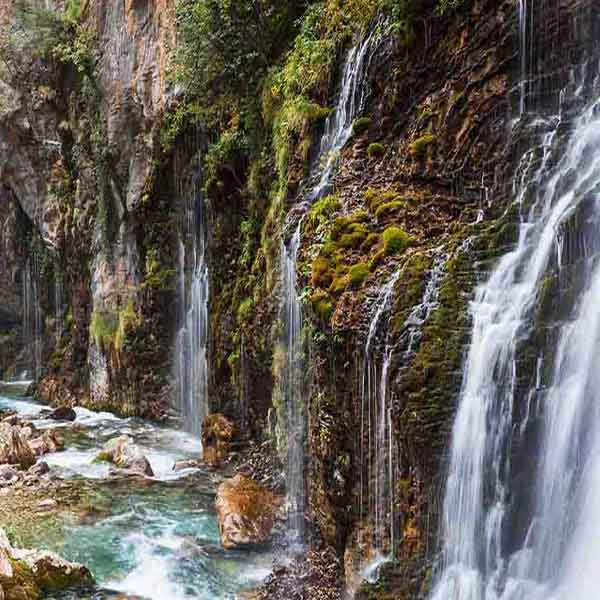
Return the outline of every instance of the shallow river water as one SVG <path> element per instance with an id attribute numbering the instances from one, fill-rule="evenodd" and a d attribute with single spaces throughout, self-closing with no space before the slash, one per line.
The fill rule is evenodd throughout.
<path id="1" fill-rule="evenodd" d="M 95 500 L 85 516 L 74 517 L 68 506 L 60 517 L 63 521 L 61 528 L 50 527 L 30 541 L 32 546 L 57 552 L 67 559 L 85 564 L 92 572 L 98 585 L 97 589 L 63 595 L 60 599 L 111 598 L 123 594 L 154 600 L 222 600 L 235 598 L 238 591 L 255 586 L 269 573 L 273 558 L 268 552 L 225 552 L 220 546 L 214 503 L 215 487 L 209 473 L 197 468 L 177 473 L 172 470 L 175 461 L 199 457 L 200 443 L 190 436 L 172 429 L 160 427 L 139 419 L 122 419 L 108 413 L 97 413 L 78 407 L 76 423 L 62 424 L 39 417 L 45 407 L 18 396 L 19 388 L 5 388 L 0 391 L 0 409 L 10 409 L 31 418 L 37 427 L 64 427 L 65 450 L 42 457 L 60 477 L 94 487 Z M 125 434 L 131 436 L 150 461 L 156 477 L 149 479 L 110 476 L 108 464 L 94 462 L 94 457 L 107 440 Z"/>

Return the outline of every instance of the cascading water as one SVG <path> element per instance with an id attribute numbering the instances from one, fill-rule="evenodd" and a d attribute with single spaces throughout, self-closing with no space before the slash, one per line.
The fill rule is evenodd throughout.
<path id="1" fill-rule="evenodd" d="M 600 100 L 591 101 L 569 122 L 563 106 L 557 117 L 536 120 L 535 126 L 547 127 L 540 146 L 530 149 L 523 157 L 515 179 L 521 217 L 517 246 L 500 260 L 486 283 L 479 286 L 471 307 L 473 322 L 472 340 L 466 361 L 459 405 L 454 427 L 442 522 L 443 552 L 441 570 L 431 597 L 436 600 L 591 600 L 600 597 L 599 519 L 596 511 L 600 498 L 600 412 L 594 395 L 600 381 L 593 362 L 600 343 L 600 314 L 597 303 L 600 282 Z M 560 316 L 547 335 L 546 347 L 536 346 L 536 321 L 541 318 L 544 288 L 555 280 L 569 292 L 555 297 Z M 538 356 L 530 369 L 536 372 L 524 380 L 520 373 L 524 347 L 533 345 Z M 583 94 L 585 84 L 568 91 L 572 97 Z M 592 96 L 598 98 L 597 81 Z"/>
<path id="2" fill-rule="evenodd" d="M 201 433 L 201 426 L 208 409 L 208 322 L 209 276 L 206 254 L 206 245 L 207 231 L 204 198 L 202 188 L 201 169 L 199 165 L 194 173 L 192 183 L 187 186 L 183 185 L 177 166 L 175 170 L 179 186 L 179 197 L 183 199 L 185 204 L 181 237 L 179 247 L 179 275 L 180 327 L 176 342 L 176 374 L 178 408 L 182 417 L 185 430 L 196 435 Z"/>
<path id="3" fill-rule="evenodd" d="M 305 358 L 302 336 L 302 311 L 297 286 L 296 270 L 297 258 L 300 242 L 300 228 L 298 228 L 290 242 L 289 248 L 283 252 L 284 262 L 283 267 L 284 313 L 283 317 L 286 355 L 285 371 L 282 383 L 286 414 L 287 452 L 286 473 L 289 509 L 288 523 L 290 531 L 297 539 L 302 540 L 304 535 L 305 478 L 304 473 L 305 403 L 306 381 L 304 368 Z"/>
<path id="4" fill-rule="evenodd" d="M 37 264 L 35 257 L 31 257 L 26 262 L 23 280 L 23 344 L 28 357 L 27 368 L 27 376 L 37 380 L 41 377 L 42 371 L 42 346 L 43 342 L 42 319 L 39 290 L 39 278 Z"/>
<path id="5" fill-rule="evenodd" d="M 280 392 L 285 406 L 285 429 L 287 436 L 287 478 L 289 511 L 289 530 L 296 538 L 302 539 L 304 534 L 303 519 L 305 499 L 304 450 L 305 439 L 305 406 L 306 376 L 304 368 L 304 351 L 302 337 L 302 308 L 297 286 L 297 259 L 300 246 L 302 219 L 300 219 L 288 246 L 282 245 L 283 301 L 282 313 L 283 317 L 284 343 L 286 357 Z M 368 93 L 366 79 L 370 59 L 372 55 L 375 32 L 374 28 L 360 43 L 352 48 L 345 62 L 341 88 L 335 110 L 327 118 L 317 158 L 312 169 L 311 180 L 315 184 L 306 196 L 307 202 L 300 207 L 303 212 L 313 202 L 328 193 L 340 151 L 351 137 L 353 121 L 364 108 Z"/>
<path id="6" fill-rule="evenodd" d="M 388 391 L 388 381 L 389 369 L 393 353 L 386 317 L 391 307 L 395 286 L 402 271 L 397 270 L 383 288 L 375 306 L 375 312 L 369 331 L 364 351 L 361 386 L 361 464 L 362 464 L 359 514 L 368 516 L 368 525 L 372 532 L 372 543 L 373 553 L 371 564 L 366 567 L 366 571 L 370 571 L 371 565 L 379 563 L 385 555 L 393 556 L 395 539 L 394 530 L 394 486 L 397 454 L 393 433 L 392 408 L 389 402 Z M 378 352 L 378 340 L 383 337 L 383 350 Z"/>

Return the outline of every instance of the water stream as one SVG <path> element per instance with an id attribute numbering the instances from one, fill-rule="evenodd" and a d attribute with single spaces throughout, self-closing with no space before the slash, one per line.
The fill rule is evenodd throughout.
<path id="1" fill-rule="evenodd" d="M 600 345 L 600 265 L 600 103 L 597 88 L 584 108 L 534 120 L 535 131 L 542 130 L 541 142 L 526 152 L 517 171 L 515 189 L 520 215 L 517 244 L 497 264 L 486 282 L 478 287 L 471 308 L 473 322 L 472 339 L 466 360 L 457 416 L 454 424 L 442 522 L 443 560 L 432 596 L 433 600 L 591 600 L 600 597 L 600 556 L 598 549 L 600 522 L 597 509 L 600 498 L 600 412 L 595 394 L 600 382 L 594 363 Z M 541 331 L 535 325 L 544 316 L 544 289 L 556 281 L 559 289 L 552 297 L 556 317 Z M 529 373 L 522 373 L 523 351 L 533 344 L 537 356 Z M 578 84 L 565 95 L 573 98 L 586 88 Z"/>
<path id="2" fill-rule="evenodd" d="M 299 207 L 302 215 L 287 246 L 282 243 L 282 280 L 283 296 L 282 309 L 283 341 L 286 357 L 280 392 L 285 406 L 285 426 L 287 446 L 286 474 L 289 511 L 289 529 L 292 536 L 300 540 L 304 538 L 305 470 L 306 389 L 305 350 L 302 338 L 302 307 L 297 281 L 297 261 L 301 240 L 302 218 L 309 206 L 330 191 L 331 183 L 339 158 L 339 153 L 351 137 L 353 122 L 364 108 L 368 93 L 367 79 L 369 62 L 372 56 L 376 30 L 374 27 L 348 54 L 344 67 L 340 90 L 335 110 L 327 118 L 317 157 L 313 165 L 310 179 L 311 185 L 304 204 Z"/>
<path id="3" fill-rule="evenodd" d="M 175 376 L 178 408 L 183 420 L 185 430 L 196 435 L 200 435 L 202 422 L 208 411 L 208 324 L 209 274 L 206 254 L 207 226 L 201 167 L 202 153 L 198 152 L 198 164 L 192 174 L 191 183 L 185 180 L 178 163 L 175 168 L 175 176 L 179 189 L 178 197 L 184 202 L 183 223 L 179 246 L 179 309 L 181 326 L 176 341 Z M 195 147 L 201 147 L 199 141 Z"/>
<path id="4" fill-rule="evenodd" d="M 398 269 L 382 289 L 376 302 L 363 357 L 361 388 L 361 486 L 359 502 L 359 514 L 367 516 L 369 528 L 372 532 L 373 555 L 364 568 L 365 576 L 372 570 L 373 565 L 380 565 L 383 559 L 394 555 L 395 536 L 394 501 L 394 484 L 396 472 L 397 452 L 393 430 L 392 409 L 389 399 L 388 381 L 390 364 L 393 354 L 388 318 L 394 295 L 394 288 L 402 272 Z"/>
<path id="5" fill-rule="evenodd" d="M 99 588 L 83 592 L 69 592 L 60 598 L 78 599 L 91 598 L 106 599 L 119 592 L 150 600 L 182 600 L 187 599 L 232 600 L 240 590 L 257 585 L 270 571 L 273 556 L 266 552 L 224 552 L 220 545 L 214 506 L 214 484 L 209 474 L 197 468 L 174 472 L 173 465 L 178 460 L 199 457 L 200 443 L 194 436 L 174 430 L 160 427 L 138 419 L 120 419 L 109 413 L 97 413 L 78 407 L 76 422 L 62 424 L 67 449 L 43 458 L 59 476 L 84 490 L 93 489 L 92 504 L 86 511 L 62 504 L 58 529 L 49 518 L 42 528 L 23 541 L 31 546 L 56 551 L 68 559 L 84 563 L 93 573 Z M 143 450 L 154 470 L 155 478 L 133 478 L 111 475 L 107 464 L 94 462 L 95 455 L 107 440 L 123 434 L 130 435 Z M 10 409 L 30 418 L 38 428 L 57 427 L 57 422 L 44 420 L 40 412 L 43 407 L 27 399 L 10 395 L 6 388 L 0 394 L 0 409 Z"/>

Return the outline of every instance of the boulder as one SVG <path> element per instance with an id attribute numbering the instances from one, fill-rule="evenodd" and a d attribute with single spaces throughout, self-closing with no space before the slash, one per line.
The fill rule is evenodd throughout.
<path id="1" fill-rule="evenodd" d="M 91 584 L 93 579 L 88 569 L 80 564 L 71 563 L 52 553 L 43 551 L 18 549 L 12 547 L 4 531 L 0 528 L 0 587 L 6 600 L 21 600 L 36 599 L 45 594 L 55 592 L 72 587 L 78 587 Z"/>
<path id="2" fill-rule="evenodd" d="M 127 436 L 122 436 L 112 439 L 106 443 L 101 452 L 97 455 L 96 460 L 109 462 L 122 469 L 135 473 L 151 477 L 154 475 L 150 463 L 144 455 L 139 447 L 135 445 L 132 439 Z"/>
<path id="3" fill-rule="evenodd" d="M 47 418 L 52 420 L 61 421 L 75 421 L 77 417 L 75 410 L 73 408 L 66 406 L 62 406 L 57 408 L 48 415 Z"/>
<path id="4" fill-rule="evenodd" d="M 276 516 L 283 500 L 247 476 L 239 474 L 233 478 L 225 481 L 218 487 L 216 502 L 216 506 L 221 542 L 224 548 L 231 549 L 242 546 L 252 546 L 266 543 L 270 539 Z"/>
<path id="5" fill-rule="evenodd" d="M 29 445 L 37 458 L 46 454 L 55 452 L 62 449 L 64 445 L 62 439 L 53 431 L 46 430 L 39 436 L 29 441 Z"/>
<path id="6" fill-rule="evenodd" d="M 225 460 L 229 452 L 231 443 L 235 434 L 235 427 L 232 422 L 219 412 L 206 417 L 203 422 L 202 427 L 202 435 L 203 461 L 210 466 L 215 467 Z"/>
<path id="7" fill-rule="evenodd" d="M 16 469 L 10 465 L 0 465 L 0 481 L 9 481 L 18 476 Z"/>
<path id="8" fill-rule="evenodd" d="M 19 427 L 5 423 L 0 423 L 0 464 L 18 465 L 21 469 L 27 469 L 35 464 L 36 460 L 36 456 L 26 440 L 23 436 Z"/>

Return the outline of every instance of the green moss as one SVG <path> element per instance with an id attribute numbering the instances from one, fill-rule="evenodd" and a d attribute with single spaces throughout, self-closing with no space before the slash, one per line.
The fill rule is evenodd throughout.
<path id="1" fill-rule="evenodd" d="M 311 277 L 312 285 L 316 287 L 329 287 L 332 281 L 332 275 L 330 263 L 325 257 L 319 255 L 312 264 L 312 272 Z"/>
<path id="2" fill-rule="evenodd" d="M 370 269 L 368 264 L 364 263 L 357 263 L 349 268 L 347 276 L 348 278 L 348 284 L 353 288 L 357 288 L 361 286 L 370 273 Z"/>
<path id="3" fill-rule="evenodd" d="M 90 323 L 90 337 L 94 340 L 96 345 L 100 348 L 106 349 L 115 345 L 116 336 L 119 328 L 119 321 L 118 314 L 110 311 L 102 310 L 94 310 Z"/>
<path id="4" fill-rule="evenodd" d="M 403 230 L 396 226 L 390 226 L 383 232 L 384 248 L 385 254 L 389 256 L 400 254 L 406 250 L 410 245 L 413 239 Z"/>
<path id="5" fill-rule="evenodd" d="M 427 152 L 429 147 L 436 142 L 437 138 L 434 134 L 427 134 L 412 142 L 409 148 L 411 155 L 415 158 L 423 158 Z"/>
<path id="6" fill-rule="evenodd" d="M 371 258 L 369 262 L 369 268 L 372 272 L 379 266 L 384 259 L 386 255 L 385 249 L 382 248 L 374 254 Z"/>
<path id="7" fill-rule="evenodd" d="M 341 209 L 341 204 L 339 198 L 334 195 L 330 195 L 317 200 L 313 205 L 307 215 L 307 222 L 314 230 L 320 225 L 325 222 L 336 212 Z"/>
<path id="8" fill-rule="evenodd" d="M 381 242 L 381 235 L 377 233 L 371 232 L 364 241 L 360 249 L 367 252 L 377 245 Z"/>
<path id="9" fill-rule="evenodd" d="M 359 248 L 366 239 L 369 233 L 369 231 L 367 227 L 361 224 L 356 224 L 350 228 L 349 232 L 341 235 L 338 242 L 340 247 L 347 248 Z"/>
<path id="10" fill-rule="evenodd" d="M 335 241 L 339 240 L 341 235 L 345 233 L 352 233 L 360 230 L 355 227 L 356 224 L 363 223 L 368 220 L 369 216 L 367 212 L 363 210 L 358 210 L 348 215 L 346 215 L 336 218 L 333 224 L 329 239 Z"/>
<path id="11" fill-rule="evenodd" d="M 321 321 L 325 322 L 329 321 L 334 311 L 333 304 L 328 293 L 323 290 L 318 289 L 311 295 L 310 299 L 314 312 Z"/>
<path id="12" fill-rule="evenodd" d="M 364 133 L 371 127 L 372 123 L 372 119 L 369 117 L 360 117 L 353 122 L 353 135 L 360 135 Z"/>
<path id="13" fill-rule="evenodd" d="M 141 286 L 143 290 L 150 289 L 167 291 L 173 288 L 176 275 L 176 269 L 162 263 L 160 259 L 159 252 L 156 248 L 151 248 L 146 253 L 145 276 L 144 280 Z"/>
<path id="14" fill-rule="evenodd" d="M 366 203 L 370 211 L 376 213 L 378 209 L 385 204 L 390 204 L 396 202 L 401 202 L 406 205 L 408 201 L 406 197 L 401 195 L 398 191 L 391 189 L 368 188 L 365 192 L 364 197 Z"/>
<path id="15" fill-rule="evenodd" d="M 252 298 L 248 297 L 241 302 L 238 308 L 237 313 L 237 318 L 239 323 L 245 322 L 249 316 L 254 306 L 254 302 Z"/>
<path id="16" fill-rule="evenodd" d="M 382 158 L 385 153 L 385 148 L 382 143 L 374 142 L 369 145 L 367 149 L 367 153 L 369 158 Z"/>

